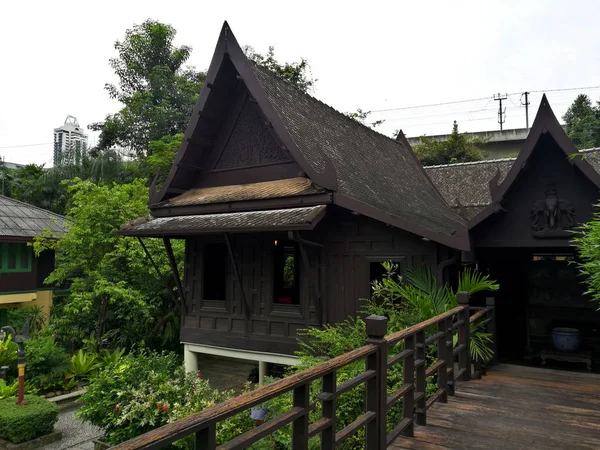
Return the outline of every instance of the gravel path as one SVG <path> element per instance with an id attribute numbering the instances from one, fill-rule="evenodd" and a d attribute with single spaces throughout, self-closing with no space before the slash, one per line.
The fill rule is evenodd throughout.
<path id="1" fill-rule="evenodd" d="M 63 435 L 61 440 L 43 447 L 44 450 L 61 450 L 65 449 L 78 450 L 93 450 L 94 446 L 92 440 L 102 435 L 102 430 L 88 423 L 75 419 L 74 414 L 77 409 L 73 408 L 71 409 L 66 409 L 60 412 L 57 424 L 55 426 L 55 430 L 62 431 Z"/>

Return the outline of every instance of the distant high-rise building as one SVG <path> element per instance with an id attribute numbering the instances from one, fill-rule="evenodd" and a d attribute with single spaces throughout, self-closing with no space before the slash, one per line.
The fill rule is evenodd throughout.
<path id="1" fill-rule="evenodd" d="M 87 149 L 87 144 L 88 136 L 84 133 L 77 120 L 74 116 L 68 115 L 63 126 L 54 129 L 54 166 L 65 164 L 73 164 L 80 165 L 83 157 Z"/>

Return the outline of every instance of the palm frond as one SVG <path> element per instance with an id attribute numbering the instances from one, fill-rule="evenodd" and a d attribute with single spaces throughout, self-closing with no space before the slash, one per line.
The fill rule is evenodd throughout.
<path id="1" fill-rule="evenodd" d="M 499 289 L 499 284 L 490 279 L 489 275 L 483 274 L 474 269 L 468 268 L 461 272 L 459 278 L 457 292 L 467 292 L 471 294 L 487 290 L 491 291 L 495 291 Z"/>
<path id="2" fill-rule="evenodd" d="M 440 285 L 429 269 L 425 267 L 418 267 L 416 268 L 411 268 L 406 270 L 405 277 L 408 283 L 422 292 L 424 296 L 428 298 L 431 304 L 431 308 L 434 315 L 440 314 L 447 310 L 449 302 L 449 291 L 447 287 Z"/>
<path id="3" fill-rule="evenodd" d="M 471 335 L 470 344 L 470 350 L 471 358 L 478 361 L 485 362 L 484 363 L 488 361 L 493 357 L 494 353 L 490 347 L 493 342 L 492 334 L 484 332 L 478 331 Z"/>
<path id="4" fill-rule="evenodd" d="M 478 330 L 479 324 L 475 326 L 471 325 L 471 330 L 469 348 L 471 359 L 474 361 L 480 361 L 484 363 L 490 360 L 494 355 L 494 353 L 490 346 L 493 342 L 493 338 L 492 334 Z M 453 333 L 453 344 L 455 348 L 458 343 L 458 333 Z"/>

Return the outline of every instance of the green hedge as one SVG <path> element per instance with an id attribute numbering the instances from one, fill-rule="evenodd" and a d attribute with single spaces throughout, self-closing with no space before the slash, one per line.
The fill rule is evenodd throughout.
<path id="1" fill-rule="evenodd" d="M 7 440 L 13 443 L 19 443 L 31 440 L 41 436 L 52 432 L 58 417 L 59 409 L 57 405 L 41 397 L 26 395 L 25 398 L 27 405 L 15 405 L 16 400 L 14 397 L 0 400 L 0 438 Z"/>

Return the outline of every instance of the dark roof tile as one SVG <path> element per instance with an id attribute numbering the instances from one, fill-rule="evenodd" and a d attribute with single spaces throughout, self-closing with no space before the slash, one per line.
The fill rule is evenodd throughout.
<path id="1" fill-rule="evenodd" d="M 449 205 L 456 208 L 460 205 L 467 207 L 476 207 L 485 206 L 491 203 L 491 198 L 489 188 L 489 181 L 500 171 L 500 182 L 504 179 L 516 158 L 507 158 L 505 159 L 491 160 L 468 163 L 460 163 L 425 167 L 430 178 Z"/>
<path id="2" fill-rule="evenodd" d="M 326 167 L 325 157 L 332 162 L 337 175 L 337 192 L 423 228 L 447 235 L 456 233 L 456 226 L 465 222 L 444 203 L 410 149 L 400 143 L 369 128 L 339 112 L 255 64 L 251 64 L 252 69 L 292 138 L 308 163 L 320 174 Z"/>
<path id="3" fill-rule="evenodd" d="M 66 221 L 65 217 L 7 197 L 0 196 L 0 235 L 5 236 L 30 238 L 41 234 L 44 229 L 49 229 L 58 233 L 63 230 L 63 225 Z"/>
<path id="4" fill-rule="evenodd" d="M 258 211 L 212 214 L 165 217 L 156 218 L 151 216 L 147 216 L 130 222 L 122 228 L 121 233 L 125 235 L 146 236 L 169 234 L 173 235 L 180 234 L 190 234 L 224 232 L 231 232 L 279 228 L 286 230 L 312 228 L 319 221 L 326 209 L 325 205 L 309 207 Z"/>
<path id="5" fill-rule="evenodd" d="M 506 159 L 489 160 L 466 163 L 461 163 L 424 167 L 429 176 L 448 204 L 456 210 L 461 210 L 468 220 L 476 216 L 483 208 L 491 203 L 491 196 L 489 188 L 489 183 L 499 171 L 500 175 L 498 182 L 502 182 L 517 158 L 504 158 Z M 600 174 L 600 148 L 580 150 L 582 157 Z"/>

